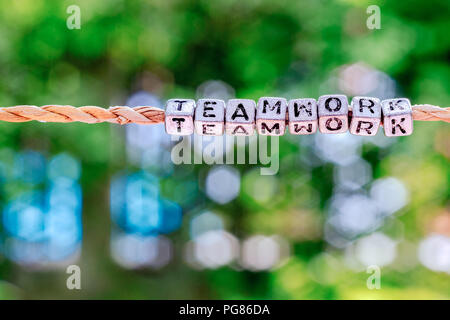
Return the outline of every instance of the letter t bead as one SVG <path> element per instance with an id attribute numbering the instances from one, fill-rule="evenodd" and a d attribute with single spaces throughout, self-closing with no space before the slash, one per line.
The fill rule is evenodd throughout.
<path id="1" fill-rule="evenodd" d="M 193 118 L 194 120 L 195 101 L 190 99 L 171 99 L 166 102 L 165 119 L 165 126 L 167 134 L 176 135 L 191 135 L 194 131 L 194 125 Z"/>

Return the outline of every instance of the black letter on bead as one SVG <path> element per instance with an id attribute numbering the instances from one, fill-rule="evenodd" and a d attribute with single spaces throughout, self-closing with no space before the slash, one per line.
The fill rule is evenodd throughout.
<path id="1" fill-rule="evenodd" d="M 335 117 L 327 119 L 327 120 L 325 124 L 326 128 L 331 131 L 336 131 L 341 129 L 343 125 L 342 121 L 338 118 Z M 335 121 L 337 125 L 333 128 L 332 126 L 331 128 L 331 122 L 334 121 Z"/>
<path id="2" fill-rule="evenodd" d="M 275 130 L 276 134 L 280 134 L 280 127 L 279 123 L 275 123 L 272 127 L 273 128 L 269 128 L 265 122 L 264 121 L 261 125 L 261 128 L 264 134 L 266 130 L 270 133 L 272 133 L 273 130 Z"/>
<path id="3" fill-rule="evenodd" d="M 373 101 L 369 99 L 360 99 L 359 102 L 359 106 L 360 112 L 363 112 L 363 107 L 367 107 L 371 113 L 375 113 L 374 112 L 372 108 L 375 104 L 374 101 Z M 367 101 L 371 104 L 367 105 L 364 105 L 364 101 Z"/>
<path id="4" fill-rule="evenodd" d="M 392 130 L 392 134 L 395 135 L 396 131 L 396 127 L 398 127 L 400 131 L 404 134 L 406 133 L 406 131 L 403 127 L 402 129 L 401 122 L 402 124 L 405 120 L 405 118 L 401 118 L 400 121 L 400 123 L 396 124 L 396 120 L 394 117 L 392 120 L 391 118 Z"/>
<path id="5" fill-rule="evenodd" d="M 177 123 L 177 131 L 180 132 L 181 132 L 181 122 L 183 122 L 186 120 L 183 118 L 172 118 L 172 122 L 173 121 Z"/>
<path id="6" fill-rule="evenodd" d="M 367 134 L 371 135 L 371 130 L 373 127 L 374 126 L 372 122 L 364 121 L 358 121 L 358 124 L 356 129 L 356 133 L 360 134 L 361 129 L 366 131 L 367 133 Z M 364 126 L 363 128 L 363 124 L 369 126 Z"/>
<path id="7" fill-rule="evenodd" d="M 235 120 L 236 117 L 244 117 L 245 120 L 249 120 L 248 114 L 247 113 L 242 103 L 239 103 L 234 113 L 232 114 L 231 119 L 234 120 Z M 239 109 L 242 113 L 243 114 L 238 114 Z"/>
<path id="8" fill-rule="evenodd" d="M 206 111 L 210 111 L 215 109 L 213 107 L 209 107 L 206 105 L 211 104 L 216 105 L 216 102 L 214 101 L 206 101 L 205 103 L 204 101 L 204 106 L 203 117 L 210 117 L 215 118 L 215 114 L 214 113 L 212 114 L 207 114 Z"/>
<path id="9" fill-rule="evenodd" d="M 202 131 L 204 135 L 211 135 L 211 133 L 207 131 L 208 128 L 212 128 L 215 127 L 215 124 L 203 124 L 202 127 Z"/>
<path id="10" fill-rule="evenodd" d="M 311 102 L 309 102 L 307 103 L 308 107 L 302 104 L 299 107 L 298 103 L 294 103 L 294 113 L 295 117 L 298 117 L 300 114 L 301 110 L 303 110 L 303 108 L 308 115 L 308 116 L 312 116 L 312 106 Z"/>
<path id="11" fill-rule="evenodd" d="M 262 113 L 267 113 L 266 107 L 268 107 L 270 111 L 274 111 L 276 107 L 277 108 L 276 112 L 277 114 L 281 114 L 281 101 L 278 100 L 273 106 L 270 106 L 269 102 L 266 100 L 264 100 L 263 104 L 263 108 Z"/>
<path id="12" fill-rule="evenodd" d="M 295 133 L 297 133 L 303 130 L 303 129 L 308 132 L 311 133 L 312 131 L 312 124 L 307 124 L 307 128 L 305 125 L 294 124 L 294 129 Z"/>
<path id="13" fill-rule="evenodd" d="M 326 99 L 325 103 L 325 107 L 328 111 L 332 112 L 335 111 L 339 111 L 341 107 L 341 100 L 335 97 L 331 97 L 327 99 Z M 333 101 L 333 99 L 336 103 L 336 105 L 335 109 L 332 109 L 330 106 L 331 101 Z"/>
<path id="14" fill-rule="evenodd" d="M 248 135 L 248 133 L 243 126 L 239 125 L 237 126 L 236 126 L 234 130 L 233 129 L 232 134 L 242 133 L 246 135 Z M 238 131 L 241 130 L 240 132 Z"/>
<path id="15" fill-rule="evenodd" d="M 401 104 L 402 100 L 397 100 L 396 102 L 395 100 L 395 105 L 393 101 L 390 101 L 389 103 L 389 107 L 391 111 L 394 111 L 395 109 L 404 110 L 404 108 Z"/>
<path id="16" fill-rule="evenodd" d="M 187 101 L 183 100 L 174 100 L 175 103 L 178 103 L 177 107 L 177 111 L 181 111 L 182 109 L 183 102 L 184 103 Z"/>

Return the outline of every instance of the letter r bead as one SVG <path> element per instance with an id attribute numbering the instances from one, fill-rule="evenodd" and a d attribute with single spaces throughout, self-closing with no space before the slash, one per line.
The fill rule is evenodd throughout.
<path id="1" fill-rule="evenodd" d="M 381 104 L 383 116 L 383 124 L 386 137 L 387 136 L 404 136 L 412 134 L 413 130 L 413 118 L 411 105 L 409 100 L 405 98 L 398 98 L 394 99 L 383 100 Z"/>
<path id="2" fill-rule="evenodd" d="M 318 105 L 319 129 L 321 133 L 342 133 L 348 131 L 348 103 L 346 95 L 325 95 L 320 97 L 319 96 Z"/>
<path id="3" fill-rule="evenodd" d="M 381 121 L 381 107 L 380 100 L 376 98 L 368 97 L 354 97 L 352 100 L 352 114 L 350 126 L 350 132 L 355 135 L 370 136 L 376 135 Z"/>
<path id="4" fill-rule="evenodd" d="M 190 99 L 171 99 L 166 102 L 165 119 L 165 126 L 167 134 L 176 135 L 191 135 L 194 131 L 194 124 L 193 122 L 195 106 L 195 101 Z"/>

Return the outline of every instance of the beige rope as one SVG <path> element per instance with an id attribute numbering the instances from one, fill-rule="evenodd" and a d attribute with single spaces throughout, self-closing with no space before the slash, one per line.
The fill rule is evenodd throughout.
<path id="1" fill-rule="evenodd" d="M 413 116 L 414 120 L 425 121 L 439 121 L 450 122 L 450 108 L 441 108 L 436 106 L 425 104 L 420 105 L 413 105 Z"/>
<path id="2" fill-rule="evenodd" d="M 24 105 L 19 106 L 0 108 L 0 121 L 15 122 L 25 122 L 35 120 L 49 122 L 75 122 L 94 123 L 107 122 L 121 124 L 133 123 L 142 124 L 155 124 L 164 122 L 164 110 L 155 107 L 143 106 L 132 108 L 124 106 L 117 106 L 106 109 L 94 106 L 85 106 L 77 108 L 72 106 L 64 105 L 48 105 L 40 107 Z"/>
<path id="3" fill-rule="evenodd" d="M 147 106 L 141 106 L 132 108 L 124 106 L 117 106 L 106 109 L 94 106 L 85 106 L 77 108 L 72 106 L 64 105 L 48 105 L 40 107 L 23 105 L 10 107 L 0 108 L 0 121 L 13 122 L 25 122 L 35 120 L 47 122 L 80 122 L 92 124 L 93 123 L 107 122 L 121 124 L 133 123 L 142 124 L 155 124 L 164 122 L 164 110 L 155 107 Z M 439 121 L 450 122 L 450 108 L 442 108 L 435 106 L 425 104 L 423 105 L 413 105 L 413 116 L 414 120 L 425 121 Z"/>

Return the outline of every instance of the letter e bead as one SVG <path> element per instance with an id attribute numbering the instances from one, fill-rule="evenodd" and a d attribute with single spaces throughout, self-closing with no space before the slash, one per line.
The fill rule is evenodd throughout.
<path id="1" fill-rule="evenodd" d="M 195 129 L 197 134 L 202 135 L 211 135 L 218 136 L 222 135 L 224 131 L 225 115 L 225 103 L 223 100 L 215 99 L 200 99 L 197 103 L 197 107 L 195 111 L 195 118 L 194 123 Z"/>
<path id="2" fill-rule="evenodd" d="M 296 135 L 305 135 L 312 134 L 316 132 L 318 126 L 317 107 L 317 103 L 315 99 L 307 98 L 302 99 L 294 99 L 289 101 L 288 109 L 289 121 L 289 133 Z"/>
<path id="3" fill-rule="evenodd" d="M 255 126 L 255 122 L 256 104 L 254 100 L 246 99 L 232 99 L 227 102 L 225 121 L 225 128 L 226 134 L 231 135 L 237 135 L 246 136 L 253 135 Z"/>
<path id="4" fill-rule="evenodd" d="M 405 98 L 398 98 L 394 99 L 383 100 L 381 104 L 383 116 L 383 124 L 386 137 L 387 136 L 403 136 L 412 134 L 413 130 L 413 118 L 411 105 L 409 100 Z"/>
<path id="5" fill-rule="evenodd" d="M 193 123 L 195 105 L 195 101 L 190 99 L 171 99 L 166 102 L 165 119 L 165 126 L 167 134 L 176 135 L 191 135 L 194 131 L 194 121 Z"/>
<path id="6" fill-rule="evenodd" d="M 258 100 L 256 116 L 256 126 L 259 134 L 264 135 L 268 135 L 277 136 L 285 134 L 286 124 L 286 119 L 287 101 L 285 98 L 269 97 L 263 97 Z"/>
<path id="7" fill-rule="evenodd" d="M 348 131 L 348 103 L 346 95 L 324 95 L 319 98 L 318 103 L 319 129 L 321 133 L 342 133 Z"/>
<path id="8" fill-rule="evenodd" d="M 355 135 L 371 136 L 376 135 L 381 121 L 381 107 L 380 100 L 376 98 L 368 97 L 354 97 L 352 100 L 352 116 L 350 126 L 350 132 Z"/>

